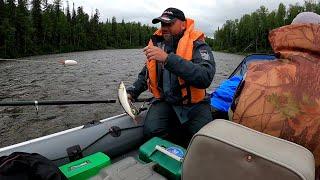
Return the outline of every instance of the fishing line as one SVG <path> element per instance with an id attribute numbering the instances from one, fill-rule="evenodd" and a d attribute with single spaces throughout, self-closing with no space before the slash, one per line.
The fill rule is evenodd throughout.
<path id="1" fill-rule="evenodd" d="M 14 116 L 25 115 L 29 115 L 32 113 L 0 113 L 0 116 L 3 116 L 1 117 L 6 116 Z"/>
<path id="2" fill-rule="evenodd" d="M 1 117 L 6 116 L 13 116 L 28 115 L 32 115 L 34 114 L 35 116 L 40 118 L 42 118 L 38 116 L 44 115 L 48 115 L 48 113 L 40 113 L 40 111 L 37 115 L 36 111 L 33 113 L 32 112 L 26 113 L 0 113 L 0 115 Z M 70 113 L 70 115 L 75 114 L 79 114 L 79 112 L 68 112 L 67 114 L 69 115 Z"/>
<path id="3" fill-rule="evenodd" d="M 17 74 L 22 75 L 45 75 L 43 74 L 48 75 L 60 75 L 58 76 L 64 75 L 73 76 L 77 76 L 78 74 L 73 73 L 69 72 L 65 73 L 61 72 L 63 73 L 52 73 L 48 72 L 40 73 L 22 73 L 20 72 Z"/>
<path id="4" fill-rule="evenodd" d="M 57 64 L 61 64 L 58 62 L 48 62 L 36 60 L 24 59 L 18 60 L 20 59 L 0 59 L 0 63 L 1 61 L 5 61 L 20 62 L 29 62 L 44 63 L 48 63 Z"/>
<path id="5" fill-rule="evenodd" d="M 0 61 L 18 62 L 20 61 L 21 62 L 30 62 L 43 63 L 56 64 L 60 64 L 65 66 L 68 65 L 68 66 L 73 65 L 77 65 L 78 63 L 77 61 L 73 60 L 67 60 L 61 59 L 58 61 L 54 62 L 48 61 L 50 62 L 46 61 L 33 60 L 27 59 L 0 59 Z"/>

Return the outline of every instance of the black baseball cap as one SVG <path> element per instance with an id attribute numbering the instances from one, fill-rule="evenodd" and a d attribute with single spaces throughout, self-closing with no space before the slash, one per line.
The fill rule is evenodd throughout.
<path id="1" fill-rule="evenodd" d="M 154 24 L 161 22 L 168 23 L 174 22 L 177 19 L 181 19 L 179 20 L 185 21 L 186 19 L 184 14 L 181 10 L 174 8 L 170 7 L 172 8 L 167 8 L 162 14 L 161 16 L 153 19 L 152 22 Z"/>

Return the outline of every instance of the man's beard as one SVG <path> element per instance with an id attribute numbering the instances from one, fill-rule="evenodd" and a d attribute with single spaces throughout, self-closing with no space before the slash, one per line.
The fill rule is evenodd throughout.
<path id="1" fill-rule="evenodd" d="M 167 34 L 163 34 L 164 42 L 166 45 L 172 47 L 174 49 L 176 49 L 178 45 L 179 41 L 183 36 L 184 35 L 184 31 L 181 31 L 179 34 L 175 35 Z"/>

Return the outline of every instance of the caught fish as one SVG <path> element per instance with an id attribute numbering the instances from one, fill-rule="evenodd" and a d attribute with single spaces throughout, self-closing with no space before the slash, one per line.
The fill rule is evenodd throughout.
<path id="1" fill-rule="evenodd" d="M 118 95 L 119 101 L 121 105 L 127 114 L 134 120 L 135 124 L 138 124 L 136 116 L 140 113 L 139 112 L 136 107 L 135 108 L 131 101 L 131 100 L 128 99 L 128 97 L 126 89 L 124 84 L 121 80 L 121 82 L 118 89 Z"/>
<path id="2" fill-rule="evenodd" d="M 73 60 L 61 60 L 58 62 L 64 65 L 76 65 L 77 63 L 77 61 Z"/>

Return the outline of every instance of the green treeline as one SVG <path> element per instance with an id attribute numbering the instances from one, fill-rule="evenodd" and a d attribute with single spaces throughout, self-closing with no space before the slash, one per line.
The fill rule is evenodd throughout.
<path id="1" fill-rule="evenodd" d="M 299 12 L 310 11 L 320 14 L 320 1 L 315 3 L 315 0 L 308 0 L 310 1 L 305 1 L 304 5 L 294 4 L 296 5 L 291 5 L 287 8 L 284 4 L 280 3 L 277 10 L 271 11 L 270 13 L 266 7 L 262 6 L 257 10 L 251 14 L 247 14 L 241 17 L 240 20 L 229 20 L 220 28 L 214 32 L 214 37 L 213 46 L 214 50 L 218 51 L 237 52 L 241 53 L 248 52 L 271 52 L 271 48 L 268 39 L 268 35 L 269 31 L 276 28 L 281 26 L 290 24 Z"/>
<path id="2" fill-rule="evenodd" d="M 115 17 L 105 22 L 99 22 L 99 11 L 96 9 L 95 13 L 91 17 L 83 11 L 83 7 L 75 8 L 73 4 L 72 10 L 67 4 L 66 10 L 62 6 L 62 0 L 54 0 L 52 5 L 46 0 L 0 0 L 0 58 L 12 58 L 33 55 L 65 52 L 113 48 L 132 48 L 145 46 L 151 35 L 155 30 L 155 28 L 144 25 L 134 22 L 129 22 L 125 23 L 123 19 L 121 23 L 117 22 Z"/>

